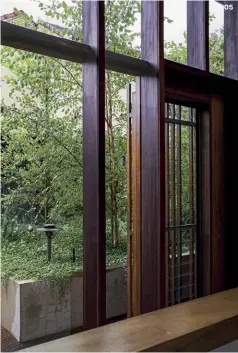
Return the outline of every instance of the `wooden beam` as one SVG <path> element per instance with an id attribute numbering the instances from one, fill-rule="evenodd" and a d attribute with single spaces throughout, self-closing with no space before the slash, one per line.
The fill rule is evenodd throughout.
<path id="1" fill-rule="evenodd" d="M 96 55 L 94 61 L 83 65 L 83 176 L 83 196 L 84 208 L 83 212 L 84 246 L 84 257 L 83 268 L 84 274 L 83 305 L 83 323 L 84 329 L 90 329 L 104 324 L 106 319 L 106 264 L 105 249 L 106 245 L 105 234 L 105 40 L 104 17 L 104 1 L 83 1 L 83 42 L 93 47 Z"/>
<path id="2" fill-rule="evenodd" d="M 212 98 L 210 108 L 210 181 L 211 185 L 210 194 L 211 199 L 210 200 L 211 209 L 210 213 L 211 219 L 211 236 L 210 240 L 211 252 L 211 294 L 225 289 L 225 279 L 224 275 L 225 267 L 224 246 L 225 242 L 224 227 L 225 218 L 224 199 L 224 113 L 223 115 L 224 109 L 222 97 L 213 95 Z"/>
<path id="3" fill-rule="evenodd" d="M 185 91 L 189 92 L 191 90 L 199 96 L 203 96 L 206 94 L 215 94 L 225 96 L 228 91 L 233 92 L 238 92 L 238 81 L 233 79 L 211 73 L 207 73 L 206 71 L 195 68 L 185 65 L 170 61 L 171 60 L 165 60 L 165 84 L 166 90 L 177 92 L 181 91 L 181 93 Z"/>
<path id="4" fill-rule="evenodd" d="M 187 61 L 188 65 L 209 72 L 209 1 L 187 1 Z"/>
<path id="5" fill-rule="evenodd" d="M 170 191 L 169 193 L 171 213 L 170 218 L 171 225 L 174 226 L 175 224 L 176 212 L 175 214 L 176 209 L 175 204 L 175 186 L 176 188 L 175 174 L 175 124 L 171 124 L 170 149 L 171 147 L 170 154 L 170 163 L 171 167 L 170 172 Z M 174 305 L 175 303 L 175 276 L 176 278 L 175 269 L 176 251 L 175 247 L 176 237 L 176 233 L 173 229 L 172 231 L 167 233 L 170 238 L 171 243 L 171 254 L 169 251 L 169 255 L 171 255 L 171 280 L 170 278 L 171 286 L 171 292 L 170 290 L 171 296 L 171 304 Z M 171 105 L 171 117 L 174 121 L 175 119 L 175 105 Z M 165 255 L 168 256 L 168 254 Z"/>
<path id="6" fill-rule="evenodd" d="M 238 339 L 238 288 L 173 306 L 144 315 L 135 317 L 88 331 L 76 334 L 26 349 L 23 351 L 38 352 L 92 352 L 96 351 L 105 352 L 136 352 L 147 351 L 174 352 L 178 351 L 182 352 L 186 351 L 191 352 L 208 352 L 234 340 Z"/>
<path id="7" fill-rule="evenodd" d="M 1 30 L 2 40 L 1 44 L 11 47 L 61 59 L 81 63 L 90 62 L 95 60 L 95 55 L 93 49 L 88 45 L 46 34 L 28 29 L 1 21 Z M 204 71 L 168 60 L 164 60 L 165 68 L 165 79 L 166 89 L 175 92 L 179 90 L 194 90 L 196 93 L 203 92 L 203 95 L 207 93 L 226 94 L 227 90 L 235 92 L 238 88 L 238 82 L 219 75 L 208 73 Z M 155 77 L 157 74 L 156 68 L 150 63 L 144 60 L 129 57 L 122 54 L 106 51 L 105 55 L 106 65 L 106 69 L 126 74 L 137 76 L 142 76 Z"/>
<path id="8" fill-rule="evenodd" d="M 157 73 L 154 67 L 149 63 L 143 60 L 131 57 L 121 54 L 108 51 L 106 51 L 106 69 L 134 76 L 156 76 Z"/>
<path id="9" fill-rule="evenodd" d="M 182 126 L 177 124 L 176 145 L 176 168 L 177 180 L 176 191 L 177 195 L 176 218 L 176 222 L 177 226 L 181 226 L 182 220 Z M 177 240 L 178 244 L 177 249 L 177 275 L 176 273 L 177 279 L 177 286 L 180 287 L 179 292 L 178 303 L 180 303 L 180 299 L 182 296 L 182 276 L 181 278 L 182 273 L 181 269 L 182 257 L 182 231 L 177 228 Z M 181 121 L 182 117 L 182 107 L 177 105 L 177 119 Z"/>
<path id="10" fill-rule="evenodd" d="M 227 1 L 226 4 L 233 7 L 224 10 L 224 72 L 225 76 L 233 79 L 238 80 L 238 1 Z"/>
<path id="11" fill-rule="evenodd" d="M 165 217 L 166 227 L 170 226 L 170 191 L 170 153 L 170 132 L 169 125 L 170 124 L 166 123 L 169 119 L 169 110 L 170 104 L 166 102 L 165 108 L 165 178 Z M 169 293 L 169 289 L 170 285 L 169 280 L 169 255 L 170 253 L 169 248 L 169 244 L 170 232 L 168 229 L 165 234 L 165 275 L 166 281 L 165 286 L 166 284 L 165 291 L 165 306 L 168 306 L 170 298 Z"/>
<path id="12" fill-rule="evenodd" d="M 132 244 L 132 99 L 131 84 L 128 84 L 127 87 L 127 155 L 126 159 L 127 165 L 127 318 L 133 316 L 132 303 L 133 288 L 132 283 L 133 279 L 132 270 L 132 258 L 133 260 L 132 253 L 133 249 Z"/>
<path id="13" fill-rule="evenodd" d="M 147 61 L 155 67 L 158 71 L 158 77 L 141 77 L 141 181 L 142 185 L 141 204 L 141 305 L 142 314 L 165 306 L 165 149 L 164 96 L 164 37 L 163 33 L 164 13 L 164 3 L 161 1 L 142 1 L 141 30 L 142 37 L 141 48 L 141 58 Z"/>
<path id="14" fill-rule="evenodd" d="M 199 236 L 197 240 L 198 268 L 198 296 L 202 296 L 209 295 L 211 291 L 211 265 L 210 261 L 211 257 L 210 255 L 211 251 L 210 241 L 211 233 L 211 201 L 210 197 L 211 193 L 210 170 L 210 115 L 208 109 L 198 112 L 197 127 L 197 136 L 198 144 L 197 148 L 198 162 L 197 174 L 198 180 L 197 186 L 198 202 L 198 216 L 197 214 L 198 232 Z"/>
<path id="15" fill-rule="evenodd" d="M 1 44 L 11 47 L 39 54 L 53 57 L 64 60 L 68 60 L 74 62 L 83 63 L 93 61 L 95 60 L 95 54 L 93 50 L 89 45 L 50 35 L 22 27 L 2 21 L 1 22 Z M 156 76 L 156 71 L 149 63 L 142 60 L 130 57 L 122 54 L 106 51 L 105 56 L 106 64 L 106 68 L 110 70 L 130 75 L 141 75 Z"/>
<path id="16" fill-rule="evenodd" d="M 133 280 L 132 287 L 133 285 L 132 298 L 132 312 L 133 316 L 140 315 L 141 313 L 141 91 L 141 81 L 140 77 L 136 77 L 136 92 L 133 93 L 132 102 L 132 151 L 133 159 L 132 163 L 133 177 L 133 217 L 132 215 L 133 223 L 133 246 L 132 244 L 133 252 Z"/>

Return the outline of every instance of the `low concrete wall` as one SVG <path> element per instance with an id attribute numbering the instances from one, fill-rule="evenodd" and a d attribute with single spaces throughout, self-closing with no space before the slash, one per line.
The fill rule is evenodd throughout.
<path id="1" fill-rule="evenodd" d="M 19 341 L 20 337 L 20 288 L 19 284 L 15 281 L 9 281 L 6 285 L 2 283 L 1 292 L 1 325 L 14 335 Z"/>
<path id="2" fill-rule="evenodd" d="M 29 281 L 10 281 L 7 285 L 2 287 L 2 326 L 13 334 L 19 342 L 23 342 L 76 328 L 83 325 L 83 277 L 79 274 L 63 280 L 62 284 L 50 283 L 42 281 L 37 282 Z M 112 318 L 126 313 L 127 309 L 126 280 L 125 271 L 122 267 L 107 271 L 107 318 Z"/>

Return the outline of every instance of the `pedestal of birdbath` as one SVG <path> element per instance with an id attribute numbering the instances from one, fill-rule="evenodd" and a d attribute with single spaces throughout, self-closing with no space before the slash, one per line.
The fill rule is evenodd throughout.
<path id="1" fill-rule="evenodd" d="M 48 260 L 50 263 L 51 259 L 51 249 L 53 233 L 59 230 L 55 226 L 55 224 L 46 224 L 41 228 L 37 228 L 37 231 L 46 233 L 47 239 L 47 248 Z"/>

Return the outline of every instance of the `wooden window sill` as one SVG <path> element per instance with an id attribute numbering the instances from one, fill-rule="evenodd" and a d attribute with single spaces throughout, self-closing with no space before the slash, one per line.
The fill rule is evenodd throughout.
<path id="1" fill-rule="evenodd" d="M 106 352 L 124 351 L 128 352 L 151 351 L 203 351 L 207 352 L 228 343 L 238 339 L 238 288 L 205 297 L 150 313 L 125 320 L 73 335 L 33 347 L 21 351 L 42 352 L 58 352 L 62 351 L 67 352 Z"/>

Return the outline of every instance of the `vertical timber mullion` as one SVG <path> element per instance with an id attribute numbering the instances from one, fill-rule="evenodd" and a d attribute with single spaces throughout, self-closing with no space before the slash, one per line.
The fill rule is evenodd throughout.
<path id="1" fill-rule="evenodd" d="M 170 194 L 171 200 L 171 226 L 174 227 L 176 226 L 175 215 L 176 210 L 175 205 L 175 199 L 176 201 L 175 194 L 175 124 L 171 124 L 171 144 L 170 142 L 171 150 L 171 196 Z M 176 270 L 175 272 L 176 266 L 176 250 L 175 252 L 176 247 L 175 243 L 176 239 L 176 231 L 172 230 L 174 231 L 171 231 L 171 304 L 173 305 L 175 302 L 175 284 Z M 173 103 L 171 106 L 171 117 L 174 121 L 176 117 L 175 110 L 175 106 Z"/>
<path id="2" fill-rule="evenodd" d="M 141 313 L 141 110 L 140 105 L 141 97 L 140 93 L 141 89 L 141 81 L 140 77 L 136 77 L 136 92 L 133 93 L 132 100 L 132 107 L 133 105 L 132 113 L 132 153 L 133 157 L 132 164 L 132 177 L 133 209 L 132 213 L 133 225 L 132 250 L 133 250 L 132 256 L 133 260 L 132 273 L 132 285 L 133 289 L 132 296 L 132 310 L 133 316 L 140 315 Z"/>
<path id="3" fill-rule="evenodd" d="M 180 226 L 181 225 L 182 215 L 181 209 L 182 205 L 181 201 L 182 195 L 182 178 L 181 171 L 182 173 L 181 166 L 181 125 L 177 125 L 177 214 L 176 216 L 177 220 L 176 225 Z M 182 239 L 181 232 L 178 228 L 177 235 L 178 235 L 177 244 L 177 256 L 178 278 L 178 282 L 177 287 L 179 288 L 178 293 L 178 303 L 180 302 L 180 298 L 182 294 L 181 292 L 181 288 L 182 284 L 181 277 L 182 244 Z M 181 120 L 181 106 L 177 106 L 178 110 L 177 115 L 178 113 L 178 120 Z"/>
<path id="4" fill-rule="evenodd" d="M 197 228 L 200 236 L 197 240 L 197 247 L 198 251 L 197 258 L 198 269 L 202 269 L 197 273 L 198 279 L 198 296 L 205 296 L 211 294 L 211 264 L 210 260 L 211 238 L 211 202 L 210 191 L 211 187 L 210 162 L 211 157 L 210 154 L 210 137 L 211 123 L 210 114 L 207 110 L 203 110 L 198 113 L 197 125 L 198 123 L 197 140 L 197 152 L 199 159 L 197 163 L 198 167 L 198 175 L 197 173 L 198 181 L 197 185 L 198 189 L 198 195 L 197 206 L 199 211 Z"/>
<path id="5" fill-rule="evenodd" d="M 83 64 L 83 200 L 84 204 L 83 217 L 84 241 L 84 254 L 83 271 L 84 275 L 83 288 L 83 326 L 85 330 L 91 329 L 104 324 L 106 319 L 106 266 L 105 249 L 106 245 L 105 236 L 105 35 L 104 12 L 104 1 L 83 1 L 83 42 L 91 46 L 95 53 L 95 60 L 89 63 Z"/>
<path id="6" fill-rule="evenodd" d="M 236 138 L 238 124 L 236 117 L 232 121 L 232 125 L 230 122 L 237 108 L 237 92 L 227 92 L 227 97 L 225 97 L 224 108 L 225 152 L 225 208 L 226 212 L 225 249 L 225 273 L 226 289 L 234 288 L 238 286 L 238 238 L 234 230 L 236 226 L 238 189 L 237 182 L 238 175 L 237 152 L 237 136 Z M 233 8 L 224 11 L 224 73 L 227 77 L 238 80 L 238 25 L 238 1 L 227 1 L 226 4 Z"/>
<path id="7" fill-rule="evenodd" d="M 210 124 L 211 124 L 210 131 L 210 150 L 211 156 L 210 160 L 211 176 L 211 213 L 211 294 L 224 290 L 225 286 L 224 269 L 225 264 L 224 247 L 225 242 L 224 235 L 224 219 L 225 215 L 224 210 L 224 135 L 224 113 L 223 100 L 220 96 L 212 95 L 210 110 L 211 117 Z"/>
<path id="8" fill-rule="evenodd" d="M 194 221 L 193 216 L 193 204 L 194 200 L 193 189 L 193 183 L 194 179 L 193 174 L 193 145 L 194 147 L 193 138 L 193 128 L 189 126 L 189 201 L 188 199 L 189 207 L 189 224 L 193 224 Z M 192 229 L 190 229 L 189 232 L 189 296 L 191 300 L 193 297 L 193 269 L 194 255 L 193 238 L 194 234 Z M 192 110 L 193 109 L 189 108 L 189 121 L 193 122 L 193 115 Z"/>
<path id="9" fill-rule="evenodd" d="M 187 1 L 187 65 L 209 72 L 209 1 Z M 211 274 L 207 275 L 207 250 L 204 252 L 203 248 L 199 247 L 201 254 L 201 256 L 197 254 L 194 260 L 194 231 L 190 231 L 189 234 L 189 262 L 195 260 L 196 264 L 190 265 L 189 274 L 196 270 L 197 264 L 199 265 L 198 271 L 203 275 L 197 277 L 205 283 L 201 285 L 202 291 L 209 288 L 208 283 Z M 201 232 L 195 236 L 199 238 L 199 244 L 209 244 L 207 237 L 212 235 L 207 234 L 208 226 L 207 228 L 208 223 L 200 225 L 198 228 Z M 200 194 L 199 207 L 201 215 L 208 212 L 208 204 L 206 204 Z M 188 147 L 194 149 L 193 136 L 193 130 L 189 134 L 189 140 L 193 141 Z M 190 289 L 190 298 L 192 298 L 192 285 L 191 281 L 196 278 L 189 275 Z M 203 164 L 207 157 L 202 153 L 201 163 Z M 193 190 L 189 190 L 189 197 L 192 202 Z M 193 212 L 189 211 L 189 218 L 193 221 Z M 194 183 L 194 178 L 189 178 L 189 184 Z M 195 207 L 189 200 L 189 209 Z M 190 157 L 189 159 L 193 159 L 192 157 L 193 151 L 189 151 Z M 199 148 L 205 151 L 205 149 L 200 144 Z M 206 196 L 207 196 L 207 190 L 203 189 Z M 204 216 L 204 223 L 208 218 Z M 199 222 L 203 222 L 202 218 L 199 218 Z M 194 283 L 194 288 L 196 288 L 196 284 Z M 203 130 L 202 134 L 206 134 Z M 201 142 L 202 139 L 198 138 Z M 191 189 L 190 185 L 188 189 Z M 193 244 L 190 244 L 191 240 Z"/>
<path id="10" fill-rule="evenodd" d="M 209 1 L 187 1 L 187 61 L 188 65 L 209 72 Z"/>
<path id="11" fill-rule="evenodd" d="M 141 301 L 142 313 L 149 312 L 165 306 L 165 151 L 164 94 L 164 12 L 163 1 L 142 1 L 141 28 L 141 59 L 148 61 L 158 70 L 158 77 L 141 77 L 141 173 L 142 182 L 141 213 L 142 218 L 141 231 L 141 246 L 142 250 L 141 267 Z"/>
<path id="12" fill-rule="evenodd" d="M 224 75 L 227 77 L 238 80 L 238 24 L 237 26 L 238 20 L 238 1 L 226 1 L 227 5 L 231 7 L 232 5 L 232 9 L 224 10 Z"/>
<path id="13" fill-rule="evenodd" d="M 127 89 L 127 213 L 128 221 L 127 223 L 128 227 L 127 242 L 128 240 L 127 247 L 127 317 L 131 317 L 133 315 L 132 308 L 132 290 L 133 292 L 132 283 L 132 225 L 132 159 L 132 143 L 131 139 L 132 127 L 131 119 L 132 109 L 132 105 L 131 98 L 132 100 L 131 89 L 131 84 L 128 84 Z"/>
<path id="14" fill-rule="evenodd" d="M 197 210 L 196 206 L 197 202 L 197 186 L 196 188 L 197 182 L 197 157 L 198 157 L 196 149 L 196 131 L 197 127 L 195 129 L 193 126 L 192 130 L 193 138 L 193 223 L 197 225 Z M 194 299 L 197 298 L 197 265 L 198 261 L 197 252 L 197 232 L 194 228 L 193 231 L 193 235 L 192 239 L 193 243 L 193 262 L 194 260 L 193 267 L 193 285 L 194 283 L 193 291 Z M 195 122 L 197 126 L 196 114 L 196 109 L 192 109 L 193 118 L 193 122 Z"/>
<path id="15" fill-rule="evenodd" d="M 166 174 L 165 183 L 165 206 L 166 210 L 165 212 L 166 226 L 169 227 L 170 208 L 169 205 L 169 166 L 170 168 L 169 162 L 169 158 L 170 154 L 169 149 L 169 124 L 165 122 L 165 176 Z M 169 304 L 169 263 L 170 265 L 169 256 L 169 230 L 167 230 L 165 234 L 165 256 L 166 278 L 166 285 L 165 292 L 166 302 L 166 306 L 170 305 Z M 169 116 L 169 105 L 170 104 L 166 103 L 165 116 L 167 119 Z"/>

